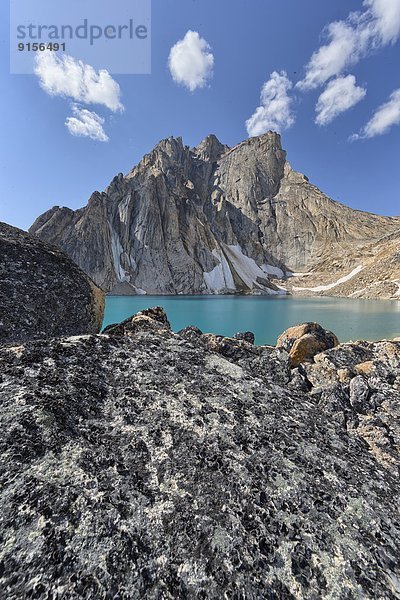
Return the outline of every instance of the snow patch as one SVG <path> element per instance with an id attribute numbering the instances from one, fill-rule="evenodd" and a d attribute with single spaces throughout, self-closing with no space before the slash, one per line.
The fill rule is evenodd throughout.
<path id="1" fill-rule="evenodd" d="M 202 222 L 197 216 L 196 218 L 197 220 L 202 227 L 205 227 L 204 223 L 202 223 Z"/>
<path id="2" fill-rule="evenodd" d="M 391 281 L 396 284 L 398 288 L 398 290 L 394 293 L 393 297 L 400 297 L 400 280 L 398 279 L 394 280 Z"/>
<path id="3" fill-rule="evenodd" d="M 129 275 L 126 273 L 121 264 L 121 256 L 124 251 L 117 232 L 113 228 L 110 223 L 111 247 L 113 264 L 117 280 L 121 282 L 125 281 L 129 281 Z"/>
<path id="4" fill-rule="evenodd" d="M 313 273 L 311 272 L 295 272 L 287 271 L 285 274 L 287 278 L 294 277 L 299 277 L 309 275 Z"/>
<path id="5" fill-rule="evenodd" d="M 356 297 L 361 294 L 368 289 L 365 287 L 361 289 L 359 289 L 350 294 L 349 297 Z"/>
<path id="6" fill-rule="evenodd" d="M 217 293 L 225 289 L 236 289 L 232 274 L 228 263 L 220 248 L 212 250 L 213 255 L 217 258 L 219 262 L 211 272 L 204 272 L 203 276 L 206 285 L 209 290 L 215 293 Z"/>
<path id="7" fill-rule="evenodd" d="M 128 194 L 120 204 L 119 203 L 118 209 L 120 221 L 125 224 L 129 223 L 128 222 L 128 212 L 129 206 L 131 199 L 131 194 Z"/>
<path id="8" fill-rule="evenodd" d="M 347 275 L 337 280 L 337 281 L 327 285 L 323 285 L 311 288 L 303 287 L 293 287 L 294 290 L 299 291 L 314 291 L 316 292 L 329 290 L 337 286 L 350 280 L 357 274 L 365 268 L 361 265 L 357 267 Z"/>
<path id="9" fill-rule="evenodd" d="M 257 264 L 253 259 L 243 254 L 241 247 L 238 245 L 227 245 L 223 244 L 229 259 L 237 273 L 242 280 L 249 289 L 252 289 L 254 285 L 259 286 L 256 281 L 257 277 L 265 278 L 265 273 Z"/>
<path id="10" fill-rule="evenodd" d="M 281 279 L 285 276 L 284 275 L 283 271 L 279 268 L 275 266 L 267 264 L 263 264 L 260 268 L 266 273 L 269 275 L 273 275 Z"/>

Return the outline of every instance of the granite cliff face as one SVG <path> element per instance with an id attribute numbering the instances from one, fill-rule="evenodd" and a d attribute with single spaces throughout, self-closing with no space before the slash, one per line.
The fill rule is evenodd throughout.
<path id="1" fill-rule="evenodd" d="M 292 170 L 282 149 L 279 134 L 270 132 L 259 137 L 249 139 L 232 148 L 223 145 L 213 136 L 208 136 L 197 148 L 189 149 L 180 138 L 163 140 L 126 176 L 118 175 L 103 193 L 95 192 L 85 208 L 74 211 L 67 208 L 54 207 L 36 220 L 30 231 L 44 240 L 54 243 L 63 250 L 104 289 L 124 293 L 230 293 L 234 292 L 267 294 L 286 293 L 284 284 L 270 281 L 272 277 L 285 278 L 287 272 L 310 271 L 324 260 L 333 261 L 342 255 L 344 245 L 358 253 L 368 243 L 400 230 L 400 219 L 382 217 L 353 210 L 330 199 L 309 182 L 305 176 Z M 332 268 L 321 273 L 331 275 Z"/>
<path id="2" fill-rule="evenodd" d="M 0 349 L 1 492 L 0 496 L 2 547 L 0 554 L 0 587 L 3 598 L 134 599 L 211 599 L 223 598 L 270 599 L 360 598 L 394 600 L 399 597 L 400 492 L 399 469 L 400 342 L 338 344 L 313 323 L 282 337 L 280 348 L 252 346 L 250 333 L 235 339 L 204 335 L 194 327 L 173 335 L 163 309 L 149 309 L 108 330 L 107 334 L 28 342 L 17 347 Z M 320 343 L 326 338 L 328 349 L 292 369 L 287 349 L 314 330 Z"/>
<path id="3" fill-rule="evenodd" d="M 72 260 L 58 249 L 16 228 L 0 222 L 0 345 L 40 338 L 46 338 L 64 335 L 74 335 L 99 332 L 102 325 L 104 306 L 104 294 L 76 265 Z"/>

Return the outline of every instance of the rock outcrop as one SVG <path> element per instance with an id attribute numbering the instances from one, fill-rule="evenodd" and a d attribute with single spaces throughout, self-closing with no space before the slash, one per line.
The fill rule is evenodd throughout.
<path id="1" fill-rule="evenodd" d="M 243 339 L 213 338 L 192 327 L 173 335 L 162 309 L 149 309 L 108 330 L 107 334 L 34 341 L 16 347 L 0 349 L 1 489 L 0 512 L 2 540 L 0 580 L 2 595 L 10 600 L 22 598 L 115 598 L 126 599 L 187 598 L 377 598 L 395 600 L 399 593 L 400 568 L 399 469 L 400 343 L 364 343 L 338 345 L 292 370 L 288 353 L 283 348 L 257 347 Z"/>
<path id="2" fill-rule="evenodd" d="M 102 288 L 113 293 L 148 293 L 167 294 L 190 293 L 254 293 L 261 294 L 286 293 L 287 283 L 272 278 L 284 279 L 287 272 L 314 271 L 314 267 L 326 261 L 322 276 L 336 277 L 331 265 L 343 255 L 344 246 L 353 249 L 344 255 L 351 266 L 365 246 L 400 230 L 400 219 L 383 217 L 353 210 L 330 199 L 308 181 L 307 177 L 293 170 L 287 160 L 278 134 L 271 132 L 249 139 L 232 148 L 223 145 L 213 136 L 208 136 L 197 148 L 189 149 L 180 138 L 163 140 L 126 176 L 119 174 L 103 193 L 94 192 L 86 207 L 75 211 L 66 208 L 54 207 L 35 221 L 30 232 L 59 246 Z M 345 265 L 337 264 L 339 278 Z M 289 285 L 289 291 L 302 285 L 298 284 Z"/>
<path id="3" fill-rule="evenodd" d="M 57 248 L 6 224 L 0 223 L 0 344 L 26 341 L 31 339 L 95 333 L 99 332 L 102 324 L 104 307 L 104 294 L 76 265 L 72 260 Z"/>

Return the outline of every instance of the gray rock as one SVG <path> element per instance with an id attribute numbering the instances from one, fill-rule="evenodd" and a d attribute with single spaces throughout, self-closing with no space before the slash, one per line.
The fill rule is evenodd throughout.
<path id="1" fill-rule="evenodd" d="M 313 364 L 303 363 L 301 367 L 311 385 L 311 393 L 320 403 L 321 408 L 334 420 L 341 423 L 351 434 L 362 439 L 366 443 L 378 462 L 399 476 L 400 454 L 400 392 L 397 376 L 400 371 L 400 343 L 387 341 L 380 342 L 359 342 L 343 344 L 317 355 Z"/>
<path id="2" fill-rule="evenodd" d="M 355 409 L 362 410 L 368 398 L 370 391 L 367 381 L 360 375 L 359 375 L 350 380 L 350 403 Z"/>
<path id="3" fill-rule="evenodd" d="M 192 342 L 196 347 L 200 345 L 210 351 L 220 355 L 248 371 L 253 375 L 276 383 L 282 385 L 289 383 L 290 379 L 290 362 L 288 353 L 284 349 L 267 346 L 257 346 L 242 339 L 230 338 L 219 335 L 211 334 L 202 334 L 198 328 L 192 327 L 188 327 L 178 333 L 178 335 Z"/>
<path id="4" fill-rule="evenodd" d="M 104 307 L 104 294 L 75 264 L 71 259 L 58 249 L 25 232 L 0 222 L 0 345 L 20 342 L 35 338 L 45 338 L 66 335 L 88 334 L 99 332 L 102 324 Z"/>
<path id="5" fill-rule="evenodd" d="M 187 340 L 192 341 L 198 341 L 198 338 L 203 335 L 203 333 L 198 327 L 192 326 L 188 326 L 177 332 L 179 333 L 176 334 Z"/>
<path id="6" fill-rule="evenodd" d="M 234 338 L 238 340 L 243 340 L 251 344 L 254 344 L 255 342 L 255 337 L 254 333 L 248 331 L 246 332 L 239 332 L 235 334 Z"/>
<path id="7" fill-rule="evenodd" d="M 168 294 L 187 293 L 228 293 L 237 292 L 277 293 L 276 287 L 269 283 L 267 275 L 262 283 L 256 282 L 265 272 L 258 266 L 272 261 L 260 243 L 257 225 L 242 215 L 241 211 L 228 201 L 222 212 L 213 202 L 211 194 L 218 164 L 226 148 L 211 135 L 198 147 L 191 150 L 182 144 L 182 140 L 171 138 L 164 140 L 125 177 L 117 176 L 104 193 L 95 192 L 86 207 L 78 211 L 55 207 L 37 219 L 30 231 L 45 240 L 52 241 L 66 252 L 105 290 L 122 293 L 144 293 Z M 247 272 L 249 263 L 252 267 L 252 273 Z"/>
<path id="8" fill-rule="evenodd" d="M 139 312 L 118 324 L 111 324 L 104 329 L 103 333 L 113 336 L 133 335 L 139 331 L 170 332 L 171 328 L 167 315 L 162 307 L 153 307 Z"/>
<path id="9" fill-rule="evenodd" d="M 306 392 L 310 391 L 312 387 L 311 383 L 308 380 L 306 375 L 300 364 L 300 366 L 291 370 L 290 376 L 290 380 L 288 384 L 289 388 L 299 391 Z"/>
<path id="10" fill-rule="evenodd" d="M 110 329 L 108 335 L 85 336 L 30 342 L 16 348 L 0 348 L 1 491 L 0 504 L 2 543 L 0 583 L 4 598 L 132 599 L 217 598 L 378 598 L 394 600 L 400 575 L 399 477 L 392 472 L 398 456 L 390 466 L 369 449 L 364 437 L 332 417 L 332 404 L 321 405 L 321 396 L 294 390 L 251 372 L 251 360 L 280 362 L 289 356 L 284 349 L 263 348 L 259 350 L 243 341 L 232 340 L 243 353 L 232 353 L 229 360 L 207 348 L 206 336 L 197 335 L 197 344 L 170 333 L 165 315 L 158 309 L 128 319 L 118 331 Z M 398 412 L 398 405 L 386 395 L 374 422 L 382 437 L 374 439 L 385 449 L 384 427 Z M 342 398 L 335 407 L 339 413 L 349 400 L 344 384 L 338 384 Z M 376 362 L 383 361 L 384 349 L 369 345 Z M 400 344 L 393 349 L 392 364 L 398 359 Z M 351 346 L 345 348 L 351 364 Z"/>

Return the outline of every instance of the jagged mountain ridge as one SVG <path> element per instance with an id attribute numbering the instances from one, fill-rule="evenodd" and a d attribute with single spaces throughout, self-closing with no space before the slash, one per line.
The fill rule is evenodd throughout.
<path id="1" fill-rule="evenodd" d="M 381 237 L 400 228 L 400 220 L 353 210 L 332 200 L 311 184 L 305 176 L 293 170 L 287 160 L 278 134 L 269 132 L 261 136 L 249 139 L 232 148 L 221 144 L 215 136 L 209 136 L 192 150 L 178 138 L 164 139 L 125 176 L 120 173 L 103 193 L 94 192 L 86 207 L 75 211 L 65 208 L 55 207 L 40 216 L 29 231 L 59 246 L 106 291 L 171 294 L 182 293 L 286 293 L 272 282 L 270 276 L 284 277 L 285 272 L 309 270 L 328 253 L 334 255 L 345 243 L 356 246 Z"/>

